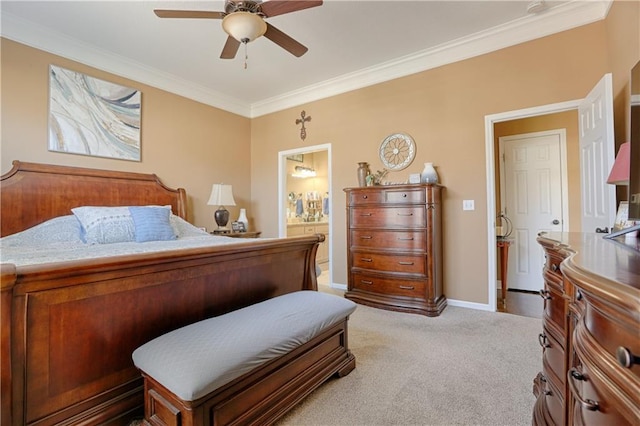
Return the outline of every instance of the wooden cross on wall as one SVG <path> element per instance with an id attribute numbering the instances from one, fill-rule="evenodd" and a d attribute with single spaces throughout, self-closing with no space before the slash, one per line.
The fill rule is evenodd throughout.
<path id="1" fill-rule="evenodd" d="M 303 141 L 306 139 L 306 133 L 305 122 L 310 122 L 311 120 L 311 116 L 306 116 L 306 112 L 303 110 L 301 113 L 301 117 L 300 119 L 296 119 L 296 125 L 298 124 L 302 124 L 300 131 L 300 136 Z"/>

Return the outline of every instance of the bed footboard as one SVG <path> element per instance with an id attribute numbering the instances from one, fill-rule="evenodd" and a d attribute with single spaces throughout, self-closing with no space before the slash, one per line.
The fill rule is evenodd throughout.
<path id="1" fill-rule="evenodd" d="M 235 244 L 219 247 L 119 257 L 112 261 L 92 260 L 16 268 L 8 264 L 1 265 L 2 291 L 1 295 L 2 313 L 1 359 L 2 387 L 2 425 L 98 424 L 108 422 L 126 424 L 134 414 L 143 412 L 143 381 L 130 356 L 133 350 L 144 343 L 173 329 L 280 295 L 300 290 L 316 290 L 315 259 L 318 244 L 325 238 L 321 235 L 270 240 L 258 240 L 251 244 Z"/>

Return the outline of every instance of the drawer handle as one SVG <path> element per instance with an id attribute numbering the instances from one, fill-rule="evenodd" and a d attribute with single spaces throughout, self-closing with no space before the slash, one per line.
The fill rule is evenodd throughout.
<path id="1" fill-rule="evenodd" d="M 555 272 L 558 270 L 558 265 L 556 264 L 552 264 L 551 266 L 551 270 Z"/>
<path id="2" fill-rule="evenodd" d="M 635 355 L 628 349 L 622 346 L 619 346 L 616 351 L 616 357 L 619 364 L 623 367 L 627 368 L 631 368 L 635 364 L 640 364 L 640 357 Z"/>
<path id="3" fill-rule="evenodd" d="M 585 376 L 576 370 L 575 368 L 571 368 L 567 374 L 567 378 L 569 383 L 569 387 L 571 392 L 576 400 L 586 409 L 590 411 L 596 411 L 600 408 L 598 402 L 588 399 L 583 399 L 579 394 L 576 386 L 574 381 L 582 381 L 586 380 Z"/>
<path id="4" fill-rule="evenodd" d="M 412 241 L 415 239 L 412 237 L 405 237 L 407 238 L 398 237 L 397 240 L 402 241 Z"/>
<path id="5" fill-rule="evenodd" d="M 400 285 L 399 287 L 400 289 L 409 290 L 414 290 L 415 288 L 414 286 L 410 286 Z"/>
<path id="6" fill-rule="evenodd" d="M 413 216 L 413 213 L 397 213 L 398 216 L 407 216 L 405 217 Z"/>
<path id="7" fill-rule="evenodd" d="M 548 290 L 542 289 L 539 292 L 540 296 L 545 300 L 550 300 L 552 299 Z"/>
<path id="8" fill-rule="evenodd" d="M 362 236 L 359 238 L 363 239 L 368 240 L 372 239 L 372 236 Z"/>
<path id="9" fill-rule="evenodd" d="M 550 348 L 551 346 L 548 342 L 548 338 L 544 333 L 540 333 L 538 337 L 538 340 L 541 347 L 546 348 Z"/>
<path id="10" fill-rule="evenodd" d="M 401 265 L 408 266 L 414 265 L 414 262 L 402 261 L 397 262 Z"/>
<path id="11" fill-rule="evenodd" d="M 368 199 L 368 196 L 367 195 L 363 195 L 362 198 L 364 199 Z"/>
<path id="12" fill-rule="evenodd" d="M 373 283 L 372 281 L 364 280 L 359 281 L 363 284 L 370 285 L 374 284 Z"/>
<path id="13" fill-rule="evenodd" d="M 579 290 L 577 290 L 576 296 L 576 300 L 579 301 L 581 301 L 583 298 L 582 292 Z"/>
<path id="14" fill-rule="evenodd" d="M 360 216 L 363 216 L 368 217 L 372 216 L 372 213 L 361 213 Z"/>
<path id="15" fill-rule="evenodd" d="M 404 192 L 402 195 L 403 198 L 406 198 L 407 196 L 406 192 L 405 194 Z"/>
<path id="16" fill-rule="evenodd" d="M 372 258 L 361 258 L 361 261 L 366 262 L 372 262 Z"/>

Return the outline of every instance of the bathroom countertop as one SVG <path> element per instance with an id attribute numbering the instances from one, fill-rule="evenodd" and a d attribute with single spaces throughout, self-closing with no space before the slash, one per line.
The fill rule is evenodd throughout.
<path id="1" fill-rule="evenodd" d="M 306 222 L 297 222 L 293 223 L 289 222 L 287 223 L 287 227 L 309 226 L 318 225 L 324 225 L 330 223 L 326 220 L 322 221 Z"/>

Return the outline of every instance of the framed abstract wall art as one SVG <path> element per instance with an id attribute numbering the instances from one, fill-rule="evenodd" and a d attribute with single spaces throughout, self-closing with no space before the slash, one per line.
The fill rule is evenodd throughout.
<path id="1" fill-rule="evenodd" d="M 52 151 L 134 161 L 140 161 L 141 156 L 140 131 L 141 103 L 141 92 L 136 89 L 94 78 L 78 72 L 51 65 L 50 70 L 49 131 L 48 150 Z"/>

